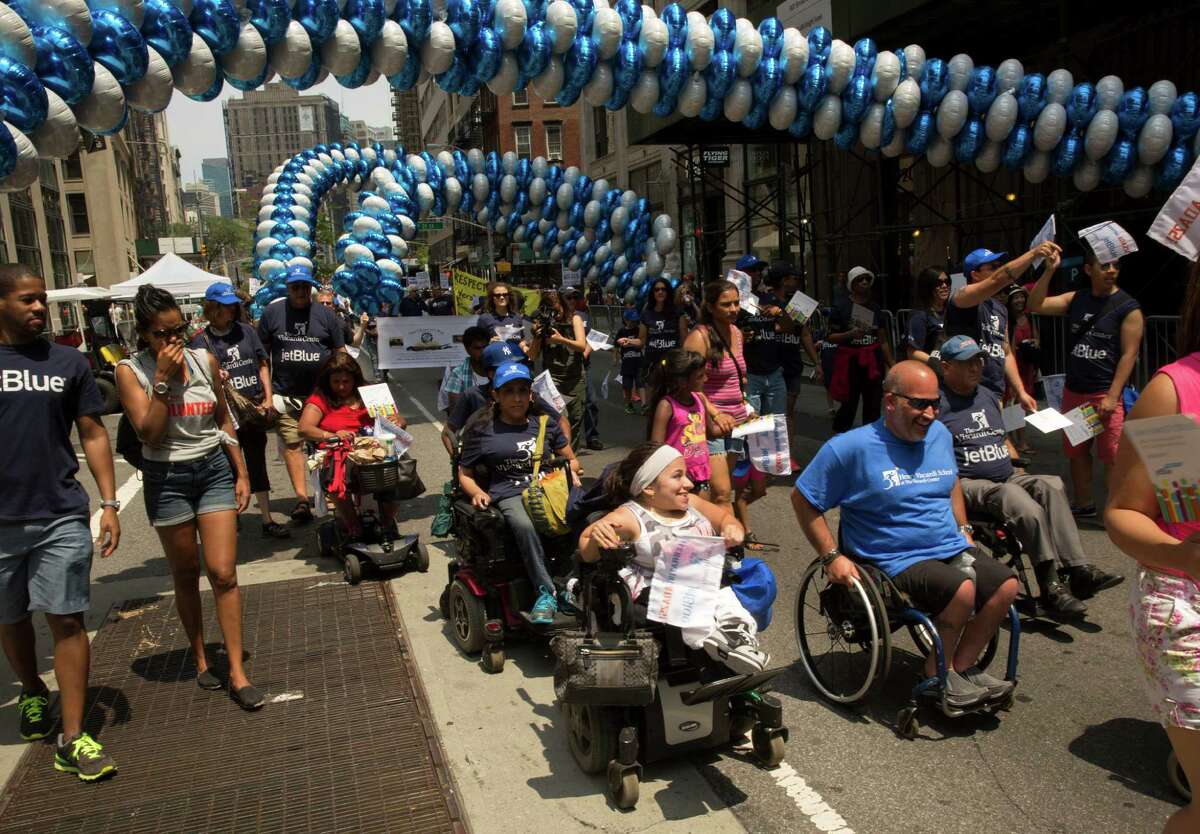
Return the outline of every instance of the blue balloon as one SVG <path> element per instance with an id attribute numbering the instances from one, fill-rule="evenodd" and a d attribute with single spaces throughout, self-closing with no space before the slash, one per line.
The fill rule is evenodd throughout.
<path id="1" fill-rule="evenodd" d="M 34 26 L 32 30 L 37 56 L 35 72 L 44 86 L 57 94 L 69 105 L 76 104 L 89 94 L 94 83 L 94 64 L 91 56 L 75 38 L 65 30 L 56 27 Z"/>
<path id="2" fill-rule="evenodd" d="M 0 124 L 0 181 L 6 179 L 15 169 L 18 158 L 18 152 L 15 141 L 8 129 Z"/>
<path id="3" fill-rule="evenodd" d="M 1084 151 L 1084 144 L 1082 132 L 1079 128 L 1071 128 L 1060 141 L 1054 152 L 1052 163 L 1052 171 L 1056 177 L 1066 177 L 1071 175 L 1083 157 Z"/>
<path id="4" fill-rule="evenodd" d="M 249 21 L 257 29 L 267 45 L 272 45 L 283 38 L 291 18 L 287 0 L 247 0 L 246 7 L 250 16 Z M 162 4 L 165 0 L 147 0 L 146 4 L 148 17 L 150 1 Z M 173 8 L 174 4 L 169 1 L 165 3 Z M 143 24 L 143 35 L 147 29 Z"/>
<path id="5" fill-rule="evenodd" d="M 1023 166 L 1033 148 L 1032 131 L 1028 124 L 1017 123 L 1007 138 L 1002 156 L 1003 164 L 1011 170 L 1015 170 Z"/>
<path id="6" fill-rule="evenodd" d="M 381 278 L 378 282 L 376 292 L 379 299 L 386 303 L 393 304 L 399 304 L 404 292 L 403 288 L 394 278 Z"/>
<path id="7" fill-rule="evenodd" d="M 708 21 L 714 35 L 714 51 L 733 51 L 736 29 L 736 16 L 728 7 L 720 7 Z"/>
<path id="8" fill-rule="evenodd" d="M 706 103 L 713 102 L 719 107 L 731 88 L 737 77 L 737 65 L 732 53 L 728 51 L 721 51 L 713 54 L 711 61 L 704 73 L 707 91 Z"/>
<path id="9" fill-rule="evenodd" d="M 295 0 L 292 10 L 292 18 L 301 24 L 315 44 L 321 44 L 332 35 L 336 27 L 338 19 L 338 9 L 336 0 Z M 410 57 L 413 53 L 413 40 L 410 36 Z"/>
<path id="10" fill-rule="evenodd" d="M 1177 139 L 1171 146 L 1160 164 L 1155 182 L 1155 188 L 1162 191 L 1174 190 L 1193 165 L 1193 157 L 1189 139 Z"/>
<path id="11" fill-rule="evenodd" d="M 1144 89 L 1139 86 L 1124 93 L 1117 109 L 1119 124 L 1122 135 L 1128 138 L 1135 138 L 1148 118 L 1148 97 Z"/>
<path id="12" fill-rule="evenodd" d="M 361 54 L 359 63 L 350 73 L 334 76 L 340 85 L 349 89 L 355 89 L 363 85 L 371 71 L 371 58 L 369 50 L 363 50 Z"/>
<path id="13" fill-rule="evenodd" d="M 191 14 L 189 18 L 193 31 L 201 37 L 216 56 L 220 57 L 231 51 L 236 45 L 240 30 L 240 20 L 237 12 L 229 0 L 194 0 Z M 95 34 L 93 34 L 93 54 L 95 51 Z M 96 12 L 93 12 L 93 24 L 95 27 Z"/>
<path id="14" fill-rule="evenodd" d="M 824 66 L 820 64 L 810 64 L 803 74 L 797 87 L 797 98 L 798 110 L 807 112 L 811 112 L 825 95 L 828 84 L 828 76 Z"/>
<path id="15" fill-rule="evenodd" d="M 148 64 L 145 42 L 140 33 L 131 23 L 115 11 L 104 9 L 92 11 L 93 33 L 89 49 L 95 60 L 107 68 L 121 85 L 133 84 L 145 76 Z"/>
<path id="16" fill-rule="evenodd" d="M 906 140 L 905 147 L 908 152 L 915 155 L 920 155 L 924 154 L 934 131 L 935 120 L 932 114 L 927 110 L 920 110 L 910 127 Z"/>
<path id="17" fill-rule="evenodd" d="M 544 250 L 547 251 L 555 245 L 556 245 L 559 232 L 557 226 L 551 226 L 545 233 L 543 237 L 544 241 Z"/>
<path id="18" fill-rule="evenodd" d="M 715 98 L 710 95 L 701 109 L 698 116 L 704 121 L 710 122 L 716 120 L 723 112 L 723 103 L 721 99 Z"/>
<path id="19" fill-rule="evenodd" d="M 869 77 L 861 75 L 854 75 L 842 94 L 842 126 L 850 125 L 855 126 L 862 120 L 872 100 L 872 83 Z"/>
<path id="20" fill-rule="evenodd" d="M 811 132 L 811 113 L 807 111 L 799 110 L 788 129 L 789 134 L 798 139 L 806 139 Z"/>
<path id="21" fill-rule="evenodd" d="M 499 37 L 493 29 L 483 28 L 479 33 L 471 51 L 473 58 L 471 69 L 471 76 L 481 82 L 485 83 L 495 76 L 501 66 L 503 54 L 502 44 Z"/>
<path id="22" fill-rule="evenodd" d="M 940 104 L 948 89 L 948 70 L 944 61 L 939 58 L 933 58 L 926 61 L 922 69 L 919 85 L 921 92 L 921 109 L 931 109 Z"/>
<path id="23" fill-rule="evenodd" d="M 680 92 L 689 74 L 689 63 L 684 48 L 676 46 L 668 49 L 658 70 L 660 85 L 660 98 L 676 98 Z"/>
<path id="24" fill-rule="evenodd" d="M 894 107 L 894 102 L 890 97 L 885 104 L 881 126 L 881 135 L 880 146 L 885 147 L 891 144 L 895 137 L 896 125 Z"/>
<path id="25" fill-rule="evenodd" d="M 955 159 L 962 163 L 973 162 L 985 144 L 986 138 L 982 117 L 978 115 L 972 115 L 966 122 L 955 140 Z"/>
<path id="26" fill-rule="evenodd" d="M 854 49 L 856 60 L 852 74 L 870 77 L 873 72 L 878 53 L 877 45 L 872 39 L 864 37 L 855 42 Z"/>
<path id="27" fill-rule="evenodd" d="M 1045 76 L 1039 73 L 1032 73 L 1024 76 L 1019 86 L 1017 94 L 1019 118 L 1023 121 L 1029 122 L 1035 119 L 1045 106 L 1046 100 L 1046 83 Z"/>
<path id="28" fill-rule="evenodd" d="M 314 54 L 313 58 L 310 62 L 308 69 L 300 76 L 293 78 L 281 77 L 282 81 L 289 86 L 300 91 L 306 90 L 313 86 L 321 72 L 321 67 L 319 54 Z"/>
<path id="29" fill-rule="evenodd" d="M 1120 136 L 1102 162 L 1102 178 L 1106 183 L 1115 185 L 1124 181 L 1133 170 L 1137 162 L 1136 142 L 1127 136 Z"/>
<path id="30" fill-rule="evenodd" d="M 624 40 L 636 42 L 640 36 L 642 17 L 642 8 L 639 0 L 618 0 L 615 8 L 623 23 L 622 36 Z"/>
<path id="31" fill-rule="evenodd" d="M 974 68 L 966 92 L 970 111 L 974 114 L 981 114 L 986 112 L 993 102 L 997 94 L 996 87 L 996 74 L 994 69 L 988 65 Z"/>
<path id="32" fill-rule="evenodd" d="M 569 86 L 574 92 L 572 103 L 579 95 L 592 76 L 599 58 L 596 46 L 590 37 L 577 37 L 567 54 L 564 62 L 565 76 L 564 90 Z M 567 105 L 560 97 L 559 104 Z"/>
<path id="33" fill-rule="evenodd" d="M 361 43 L 365 46 L 369 46 L 379 35 L 382 29 L 385 16 L 383 0 L 347 0 L 341 14 L 351 25 L 359 36 Z M 465 38 L 459 43 L 471 43 L 474 39 L 474 32 L 470 38 Z M 459 0 L 468 3 L 472 0 Z"/>
<path id="34" fill-rule="evenodd" d="M 899 61 L 899 78 L 904 79 L 908 77 L 907 64 L 907 55 L 903 49 L 896 49 L 892 51 Z"/>
<path id="35" fill-rule="evenodd" d="M 809 64 L 818 63 L 824 65 L 829 55 L 832 43 L 832 34 L 825 26 L 816 26 L 809 31 L 807 39 L 809 50 Z"/>
<path id="36" fill-rule="evenodd" d="M 668 47 L 684 47 L 687 42 L 687 11 L 678 3 L 670 3 L 660 12 L 659 17 L 668 28 Z"/>
<path id="37" fill-rule="evenodd" d="M 751 80 L 753 98 L 755 105 L 762 103 L 768 106 L 772 99 L 783 83 L 783 66 L 777 57 L 765 57 L 760 62 Z"/>
<path id="38" fill-rule="evenodd" d="M 1200 128 L 1200 99 L 1195 92 L 1188 92 L 1178 96 L 1171 109 L 1170 116 L 1174 130 L 1173 135 L 1177 139 L 1181 138 L 1190 139 Z"/>
<path id="39" fill-rule="evenodd" d="M 3 104 L 4 119 L 19 129 L 27 133 L 36 130 L 46 120 L 48 109 L 48 100 L 44 86 L 32 70 L 6 56 L 0 56 L 0 100 Z"/>
<path id="40" fill-rule="evenodd" d="M 224 74 L 218 65 L 216 68 L 213 84 L 206 90 L 196 95 L 187 95 L 193 100 L 203 102 L 207 102 L 215 100 L 220 94 L 223 88 L 224 82 Z"/>
<path id="41" fill-rule="evenodd" d="M 643 59 L 642 53 L 637 42 L 630 40 L 623 40 L 613 60 L 614 94 L 619 90 L 629 93 L 635 85 L 641 72 Z"/>
<path id="42" fill-rule="evenodd" d="M 1089 82 L 1083 82 L 1074 86 L 1071 96 L 1066 103 L 1068 124 L 1072 127 L 1080 129 L 1085 129 L 1097 112 L 1097 93 L 1094 85 Z"/>
<path id="43" fill-rule="evenodd" d="M 758 31 L 763 43 L 763 57 L 778 58 L 782 52 L 784 32 L 784 26 L 777 17 L 767 17 L 758 24 Z"/>
<path id="44" fill-rule="evenodd" d="M 256 77 L 247 81 L 241 81 L 230 76 L 225 77 L 226 82 L 231 86 L 241 91 L 246 92 L 255 90 L 261 87 L 265 82 L 267 77 L 271 71 L 269 64 L 264 64 L 263 68 Z"/>
<path id="45" fill-rule="evenodd" d="M 393 90 L 406 91 L 413 88 L 420 75 L 421 67 L 418 50 L 414 47 L 410 38 L 408 55 L 405 65 L 399 72 L 387 77 L 388 84 Z"/>
<path id="46" fill-rule="evenodd" d="M 858 131 L 857 125 L 850 123 L 843 123 L 836 132 L 834 138 L 835 143 L 841 150 L 850 150 L 854 145 L 857 139 Z"/>
<path id="47" fill-rule="evenodd" d="M 677 104 L 677 97 L 670 96 L 660 93 L 660 97 L 652 109 L 652 114 L 660 118 L 667 118 L 673 113 Z"/>

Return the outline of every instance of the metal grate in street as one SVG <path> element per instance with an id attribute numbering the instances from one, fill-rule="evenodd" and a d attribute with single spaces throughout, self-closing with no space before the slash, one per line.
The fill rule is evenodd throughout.
<path id="1" fill-rule="evenodd" d="M 86 727 L 116 757 L 120 770 L 113 779 L 89 785 L 53 769 L 51 744 L 31 744 L 0 798 L 0 834 L 11 832 L 319 832 L 463 832 L 467 830 L 423 693 L 384 584 L 368 582 L 357 586 L 311 578 L 243 587 L 244 630 L 250 678 L 267 694 L 268 703 L 259 713 L 243 713 L 224 692 L 205 692 L 194 685 L 195 667 L 171 597 L 129 601 L 114 609 L 95 638 Z M 224 677 L 223 658 L 216 654 L 220 639 L 211 592 L 203 595 L 206 642 L 216 671 Z"/>

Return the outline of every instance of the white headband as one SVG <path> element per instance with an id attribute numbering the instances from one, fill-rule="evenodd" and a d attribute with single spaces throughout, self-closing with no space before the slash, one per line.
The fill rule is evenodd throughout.
<path id="1" fill-rule="evenodd" d="M 655 481 L 658 477 L 673 461 L 683 456 L 678 450 L 668 445 L 662 445 L 642 464 L 635 474 L 630 484 L 631 497 L 636 499 L 643 491 Z"/>

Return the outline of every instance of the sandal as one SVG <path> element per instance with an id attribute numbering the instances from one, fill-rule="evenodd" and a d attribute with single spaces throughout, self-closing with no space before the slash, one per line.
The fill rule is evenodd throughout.
<path id="1" fill-rule="evenodd" d="M 313 514 L 308 500 L 301 500 L 297 502 L 289 517 L 295 522 L 299 524 L 309 523 L 313 518 Z"/>
<path id="2" fill-rule="evenodd" d="M 279 539 L 290 538 L 291 534 L 290 530 L 283 525 L 273 521 L 262 525 L 262 533 L 265 538 L 274 538 Z"/>

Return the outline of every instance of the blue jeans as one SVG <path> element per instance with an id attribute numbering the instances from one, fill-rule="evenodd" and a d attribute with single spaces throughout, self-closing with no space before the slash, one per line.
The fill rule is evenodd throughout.
<path id="1" fill-rule="evenodd" d="M 536 588 L 544 588 L 552 594 L 554 590 L 554 583 L 546 567 L 543 546 L 539 535 L 523 505 L 521 495 L 499 500 L 496 504 L 513 534 L 518 548 L 521 552 L 529 578 Z"/>
<path id="2" fill-rule="evenodd" d="M 0 524 L 0 623 L 9 624 L 24 620 L 33 610 L 59 615 L 67 615 L 88 611 L 90 602 L 90 577 L 93 549 L 88 516 L 69 517 Z"/>
<path id="3" fill-rule="evenodd" d="M 786 414 L 787 388 L 782 368 L 781 367 L 766 375 L 749 374 L 747 384 L 747 397 L 759 415 L 778 414 Z"/>

